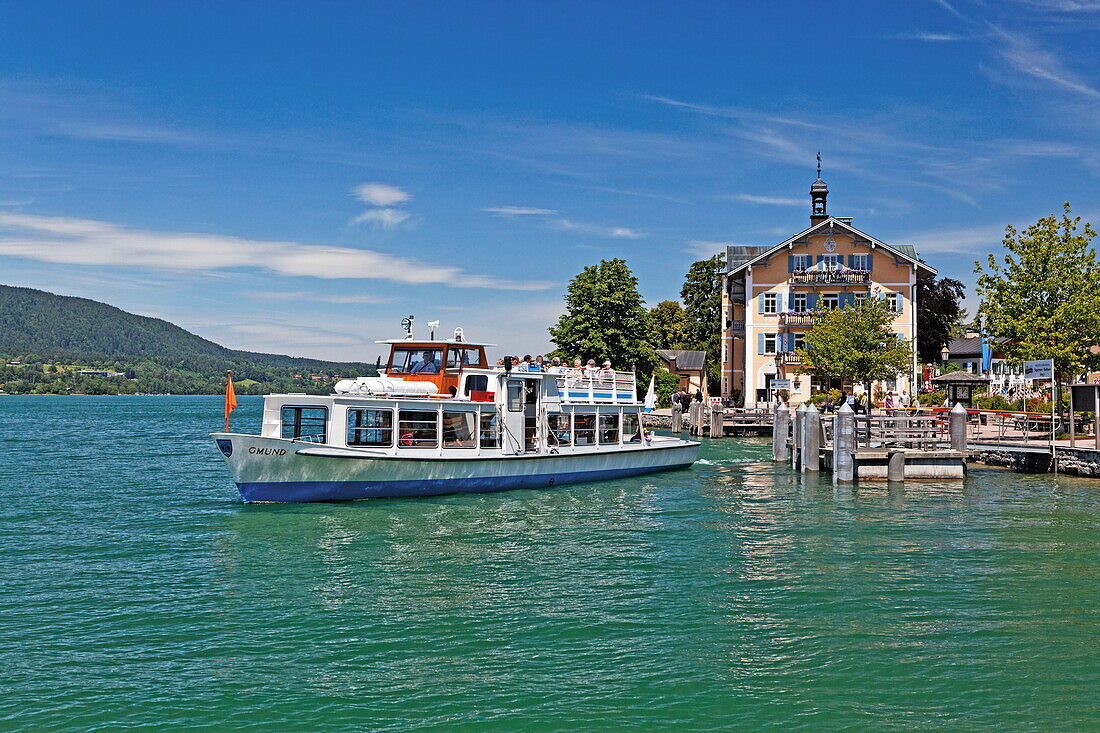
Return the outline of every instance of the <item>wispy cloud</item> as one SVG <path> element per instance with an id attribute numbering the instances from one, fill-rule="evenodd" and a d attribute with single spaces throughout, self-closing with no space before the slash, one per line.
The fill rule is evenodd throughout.
<path id="1" fill-rule="evenodd" d="M 392 208 L 396 205 L 406 203 L 411 199 L 411 195 L 403 189 L 388 184 L 376 182 L 361 183 L 352 189 L 352 193 L 355 198 L 374 207 L 353 218 L 350 223 L 357 224 L 368 222 L 387 229 L 394 228 L 410 218 L 410 214 L 402 209 Z"/>
<path id="2" fill-rule="evenodd" d="M 364 203 L 374 206 L 387 207 L 410 201 L 412 196 L 403 189 L 387 184 L 375 182 L 358 184 L 353 190 L 355 197 Z"/>
<path id="3" fill-rule="evenodd" d="M 391 228 L 395 227 L 408 219 L 410 215 L 406 212 L 401 210 L 390 208 L 378 208 L 371 209 L 353 218 L 351 223 L 356 224 L 366 222 L 374 223 L 385 228 Z"/>
<path id="4" fill-rule="evenodd" d="M 949 42 L 954 42 L 970 40 L 970 37 L 962 35 L 950 33 L 924 32 L 914 32 L 910 33 L 899 33 L 888 36 L 888 38 L 899 40 L 913 40 L 936 43 Z"/>
<path id="5" fill-rule="evenodd" d="M 504 217 L 535 216 L 547 216 L 557 214 L 556 210 L 542 208 L 538 208 L 514 206 L 485 207 L 481 211 Z"/>
<path id="6" fill-rule="evenodd" d="M 554 285 L 546 281 L 516 281 L 469 273 L 457 267 L 430 264 L 369 250 L 281 241 L 260 241 L 215 234 L 162 232 L 133 229 L 101 221 L 0 212 L 0 254 L 54 263 L 145 268 L 173 271 L 213 271 L 234 268 L 257 268 L 281 275 L 316 277 L 324 279 L 378 279 L 411 284 L 443 284 L 456 287 L 522 290 L 544 290 Z"/>
<path id="7" fill-rule="evenodd" d="M 573 231 L 602 237 L 628 239 L 638 239 L 644 237 L 642 233 L 626 227 L 614 227 L 604 226 L 583 222 L 579 222 L 567 219 L 556 219 L 549 223 L 554 228 L 565 231 Z"/>
<path id="8" fill-rule="evenodd" d="M 806 200 L 789 197 L 765 196 L 748 194 L 737 194 L 728 198 L 756 204 L 779 206 L 793 206 L 802 207 L 806 206 Z"/>
<path id="9" fill-rule="evenodd" d="M 706 258 L 725 251 L 726 247 L 734 244 L 733 242 L 719 241 L 693 240 L 687 243 L 686 251 L 693 254 Z"/>
<path id="10" fill-rule="evenodd" d="M 1020 33 L 1009 31 L 1002 27 L 994 24 L 989 24 L 995 41 L 989 45 L 1012 69 L 1033 79 L 1053 85 L 1065 91 L 1092 99 L 1100 99 L 1100 91 L 1079 75 L 1068 69 L 1060 59 L 1052 53 L 1042 48 L 1030 38 Z"/>
<path id="11" fill-rule="evenodd" d="M 609 226 L 577 221 L 562 217 L 554 216 L 559 212 L 551 209 L 536 208 L 513 206 L 501 206 L 497 207 L 483 208 L 482 211 L 498 216 L 508 218 L 519 218 L 523 217 L 534 218 L 544 222 L 547 227 L 563 231 L 577 232 L 599 237 L 622 239 L 638 239 L 644 237 L 644 234 L 634 229 L 620 226 Z"/>
<path id="12" fill-rule="evenodd" d="M 369 295 L 331 295 L 302 291 L 252 291 L 244 294 L 254 300 L 281 302 L 294 302 L 303 301 L 339 304 L 363 304 L 372 305 L 393 303 L 395 299 L 383 296 Z"/>

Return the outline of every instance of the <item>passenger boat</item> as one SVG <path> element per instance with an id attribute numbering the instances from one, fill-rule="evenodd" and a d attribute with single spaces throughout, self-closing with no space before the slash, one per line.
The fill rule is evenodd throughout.
<path id="1" fill-rule="evenodd" d="M 631 372 L 586 376 L 489 368 L 483 343 L 470 343 L 457 328 L 454 339 L 430 340 L 399 339 L 376 342 L 390 345 L 388 360 L 380 376 L 341 380 L 332 395 L 276 394 L 265 396 L 261 434 L 213 433 L 244 502 L 310 502 L 556 487 L 564 484 L 619 478 L 690 466 L 697 458 L 699 443 L 655 435 L 642 428 L 635 376 Z"/>

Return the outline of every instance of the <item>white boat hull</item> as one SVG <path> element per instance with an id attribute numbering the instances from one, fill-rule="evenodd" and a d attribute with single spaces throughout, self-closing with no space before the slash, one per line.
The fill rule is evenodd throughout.
<path id="1" fill-rule="evenodd" d="M 524 488 L 547 488 L 565 484 L 625 477 L 690 466 L 697 459 L 699 443 L 669 438 L 654 438 L 653 445 L 557 454 L 526 454 L 518 456 L 473 457 L 435 456 L 394 456 L 281 439 L 235 434 L 218 433 L 213 435 L 227 461 L 244 502 L 291 502 L 336 501 L 372 498 L 422 496 L 467 492 L 485 492 Z"/>

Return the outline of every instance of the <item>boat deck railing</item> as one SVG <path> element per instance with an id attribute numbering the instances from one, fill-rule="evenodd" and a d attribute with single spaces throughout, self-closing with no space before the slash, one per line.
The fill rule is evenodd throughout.
<path id="1" fill-rule="evenodd" d="M 613 404 L 632 403 L 637 401 L 636 382 L 633 372 L 615 372 L 613 377 L 609 375 L 603 377 L 571 376 L 560 376 L 557 380 L 559 393 L 563 403 L 578 404 Z"/>

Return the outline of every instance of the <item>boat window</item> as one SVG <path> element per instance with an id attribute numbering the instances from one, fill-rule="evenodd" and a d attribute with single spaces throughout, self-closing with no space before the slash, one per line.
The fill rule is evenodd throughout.
<path id="1" fill-rule="evenodd" d="M 463 367 L 471 367 L 478 366 L 480 361 L 479 354 L 480 352 L 476 349 L 457 349 L 452 347 L 448 350 L 447 365 L 447 369 L 457 369 Z"/>
<path id="2" fill-rule="evenodd" d="M 483 448 L 500 448 L 500 439 L 498 413 L 495 409 L 491 411 L 484 411 L 480 413 L 480 446 Z"/>
<path id="3" fill-rule="evenodd" d="M 466 377 L 466 392 L 468 396 L 475 391 L 487 391 L 488 387 L 488 375 L 470 375 Z"/>
<path id="4" fill-rule="evenodd" d="M 549 413 L 548 420 L 552 445 L 565 446 L 570 445 L 570 415 L 567 413 Z"/>
<path id="5" fill-rule="evenodd" d="M 478 413 L 471 411 L 453 411 L 443 410 L 442 428 L 443 446 L 447 448 L 476 448 Z"/>
<path id="6" fill-rule="evenodd" d="M 619 413 L 606 414 L 602 412 L 599 416 L 599 442 L 602 444 L 614 444 L 619 442 Z"/>
<path id="7" fill-rule="evenodd" d="M 281 410 L 281 437 L 291 439 L 303 439 L 322 443 L 326 441 L 327 407 L 302 407 L 284 406 Z"/>
<path id="8" fill-rule="evenodd" d="M 622 419 L 622 438 L 624 443 L 637 443 L 641 442 L 641 434 L 639 428 L 640 426 L 638 413 L 630 412 L 624 412 Z"/>
<path id="9" fill-rule="evenodd" d="M 390 447 L 393 443 L 392 410 L 386 409 L 349 408 L 347 412 L 347 431 L 346 442 L 350 446 Z"/>
<path id="10" fill-rule="evenodd" d="M 507 403 L 509 411 L 518 412 L 523 410 L 524 398 L 524 389 L 525 385 L 523 380 L 509 380 L 507 386 Z"/>
<path id="11" fill-rule="evenodd" d="M 438 443 L 438 430 L 437 413 L 433 411 L 411 410 L 399 410 L 399 430 L 400 434 L 399 445 L 403 447 L 436 447 Z"/>
<path id="12" fill-rule="evenodd" d="M 441 372 L 442 349 L 427 347 L 402 347 L 393 349 L 392 365 L 387 373 L 392 374 L 421 373 L 428 374 Z"/>
<path id="13" fill-rule="evenodd" d="M 578 446 L 595 444 L 596 420 L 596 415 L 592 414 L 574 414 L 574 444 Z"/>

